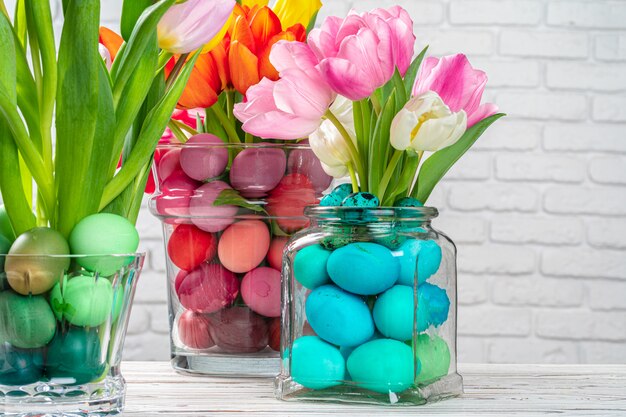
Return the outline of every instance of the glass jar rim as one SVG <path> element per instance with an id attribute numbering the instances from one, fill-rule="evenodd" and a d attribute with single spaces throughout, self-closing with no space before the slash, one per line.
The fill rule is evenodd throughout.
<path id="1" fill-rule="evenodd" d="M 340 222 L 352 218 L 357 218 L 365 215 L 373 221 L 411 221 L 426 222 L 438 217 L 439 211 L 433 207 L 374 207 L 370 208 L 354 207 L 336 207 L 308 206 L 305 210 L 305 215 L 312 219 L 326 221 L 335 221 Z"/>
<path id="2" fill-rule="evenodd" d="M 0 254 L 0 258 L 14 257 L 15 258 L 39 258 L 62 259 L 71 259 L 100 258 L 127 258 L 131 257 L 135 259 L 141 259 L 146 257 L 147 253 L 145 251 L 140 253 L 118 254 L 95 254 L 73 255 L 64 255 L 42 254 Z"/>
<path id="3" fill-rule="evenodd" d="M 178 143 L 158 144 L 157 150 L 195 149 L 219 148 L 236 149 L 244 150 L 247 149 L 277 149 L 300 150 L 310 150 L 312 149 L 310 145 L 305 143 L 287 142 L 281 143 L 271 143 L 267 142 L 259 143 L 229 143 L 225 142 L 221 144 L 193 144 L 176 142 Z"/>

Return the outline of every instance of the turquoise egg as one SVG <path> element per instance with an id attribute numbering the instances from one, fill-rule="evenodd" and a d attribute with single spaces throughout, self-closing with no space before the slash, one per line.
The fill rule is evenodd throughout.
<path id="1" fill-rule="evenodd" d="M 106 364 L 102 356 L 100 340 L 96 329 L 89 329 L 71 327 L 65 332 L 59 332 L 49 345 L 46 360 L 46 373 L 49 378 L 60 378 L 69 385 L 82 385 L 99 379 L 105 370 Z"/>
<path id="2" fill-rule="evenodd" d="M 356 346 L 369 340 L 374 334 L 374 322 L 367 304 L 362 298 L 344 291 L 332 285 L 326 285 L 317 288 L 310 293 L 306 300 L 305 309 L 308 322 L 317 335 L 326 341 L 337 346 Z"/>
<path id="3" fill-rule="evenodd" d="M 330 193 L 324 196 L 320 201 L 319 205 L 323 207 L 340 207 L 343 200 L 339 195 Z"/>
<path id="4" fill-rule="evenodd" d="M 0 384 L 13 386 L 26 385 L 39 381 L 43 375 L 43 351 L 40 349 L 31 349 L 27 350 L 17 349 L 8 343 L 0 344 Z"/>
<path id="5" fill-rule="evenodd" d="M 379 339 L 363 344 L 354 350 L 347 361 L 347 368 L 352 380 L 360 387 L 380 393 L 398 393 L 410 388 L 413 384 L 416 364 L 411 347 L 402 342 L 389 339 Z"/>
<path id="6" fill-rule="evenodd" d="M 374 195 L 370 193 L 361 192 L 355 193 L 349 195 L 342 201 L 341 206 L 345 207 L 372 208 L 379 207 L 380 203 L 379 199 Z"/>
<path id="7" fill-rule="evenodd" d="M 450 300 L 445 290 L 437 286 L 425 282 L 418 287 L 418 323 L 417 327 L 419 332 L 425 331 L 430 326 L 438 327 L 446 321 L 448 317 L 450 305 Z"/>
<path id="8" fill-rule="evenodd" d="M 336 195 L 342 201 L 351 194 L 353 193 L 353 188 L 352 184 L 348 183 L 344 183 L 334 188 L 332 192 L 330 193 Z"/>
<path id="9" fill-rule="evenodd" d="M 414 198 L 409 197 L 405 197 L 397 201 L 394 206 L 396 207 L 413 208 L 418 208 L 423 207 L 423 203 L 418 200 Z"/>
<path id="10" fill-rule="evenodd" d="M 333 282 L 346 291 L 361 295 L 374 295 L 385 291 L 395 284 L 400 274 L 400 265 L 389 249 L 382 245 L 366 242 L 359 242 L 346 245 L 334 251 L 328 261 L 328 272 Z"/>
<path id="11" fill-rule="evenodd" d="M 417 258 L 418 279 L 420 284 L 425 282 L 440 269 L 442 258 L 442 252 L 440 247 L 435 241 L 429 240 L 424 240 L 410 239 L 401 245 L 399 249 L 394 253 L 400 265 L 400 275 L 398 283 L 403 285 L 414 286 L 414 281 L 416 260 Z"/>
<path id="12" fill-rule="evenodd" d="M 413 287 L 401 285 L 396 285 L 377 298 L 373 311 L 373 316 L 377 329 L 386 337 L 402 341 L 412 340 L 413 334 L 415 311 L 414 294 Z"/>
<path id="13" fill-rule="evenodd" d="M 314 336 L 304 336 L 295 340 L 292 347 L 291 362 L 291 375 L 294 381 L 302 385 L 307 388 L 317 390 L 332 387 L 340 384 L 345 378 L 345 360 L 337 348 L 325 342 L 318 337 Z"/>
<path id="14" fill-rule="evenodd" d="M 448 374 L 450 366 L 451 356 L 449 348 L 444 339 L 436 335 L 431 336 L 427 334 L 420 334 L 417 340 L 417 349 L 416 353 L 421 366 L 421 370 L 416 379 L 417 383 L 427 383 L 432 382 Z"/>
<path id="15" fill-rule="evenodd" d="M 327 263 L 330 256 L 331 252 L 318 245 L 313 245 L 302 249 L 296 254 L 293 267 L 295 279 L 308 289 L 314 289 L 329 282 L 330 278 L 327 271 Z"/>

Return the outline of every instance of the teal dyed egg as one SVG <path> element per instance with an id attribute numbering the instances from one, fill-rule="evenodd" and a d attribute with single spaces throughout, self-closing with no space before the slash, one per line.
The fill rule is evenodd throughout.
<path id="1" fill-rule="evenodd" d="M 439 270 L 442 259 L 442 251 L 439 245 L 435 241 L 429 240 L 423 240 L 411 239 L 403 243 L 398 250 L 394 253 L 400 265 L 400 275 L 398 283 L 404 285 L 413 286 L 414 283 L 416 259 L 417 265 L 418 281 L 420 284 L 425 282 Z"/>
<path id="2" fill-rule="evenodd" d="M 409 208 L 418 208 L 423 207 L 423 203 L 418 200 L 414 198 L 409 197 L 405 197 L 397 201 L 394 206 L 396 207 Z"/>
<path id="3" fill-rule="evenodd" d="M 402 341 L 412 340 L 413 334 L 415 311 L 414 294 L 413 287 L 401 285 L 396 285 L 377 298 L 373 311 L 373 316 L 377 329 L 386 337 Z"/>
<path id="4" fill-rule="evenodd" d="M 444 339 L 436 335 L 431 336 L 427 334 L 420 334 L 417 340 L 417 356 L 421 366 L 421 370 L 416 379 L 417 383 L 425 383 L 432 382 L 448 374 L 450 366 L 451 356 L 449 348 Z"/>
<path id="5" fill-rule="evenodd" d="M 329 258 L 327 269 L 332 281 L 344 290 L 361 295 L 374 295 L 385 291 L 395 284 L 400 274 L 400 265 L 389 249 L 382 245 L 366 242 L 359 242 L 346 245 L 334 251 Z"/>
<path id="6" fill-rule="evenodd" d="M 93 276 L 77 276 L 72 278 L 64 280 L 63 285 L 57 284 L 53 289 L 50 296 L 50 303 L 57 319 L 61 320 L 63 318 L 73 325 L 87 327 L 96 327 L 106 322 L 111 315 L 114 295 L 111 283 L 107 278 L 100 278 L 97 279 Z"/>
<path id="7" fill-rule="evenodd" d="M 332 194 L 332 193 L 324 196 L 320 201 L 319 205 L 322 207 L 340 207 L 343 200 L 338 194 Z"/>
<path id="8" fill-rule="evenodd" d="M 63 383 L 70 385 L 79 385 L 88 383 L 99 379 L 105 370 L 106 364 L 102 358 L 101 345 L 96 329 L 89 330 L 75 327 L 71 327 L 65 332 L 59 332 L 49 345 L 46 360 L 46 373 L 49 378 L 57 378 L 64 379 Z"/>
<path id="9" fill-rule="evenodd" d="M 344 183 L 334 188 L 332 192 L 330 193 L 335 195 L 342 201 L 351 194 L 353 193 L 353 188 L 352 184 L 348 183 Z"/>
<path id="10" fill-rule="evenodd" d="M 294 381 L 302 385 L 307 388 L 316 390 L 323 389 L 338 385 L 345 379 L 345 360 L 337 348 L 325 342 L 318 337 L 312 336 L 304 336 L 295 340 L 292 347 L 291 358 L 291 375 Z"/>
<path id="11" fill-rule="evenodd" d="M 330 256 L 331 252 L 318 245 L 312 245 L 301 250 L 296 254 L 293 267 L 295 279 L 306 288 L 310 289 L 314 289 L 329 282 L 330 278 L 327 271 L 327 263 Z"/>
<path id="12" fill-rule="evenodd" d="M 4 272 L 5 257 L 1 255 L 7 255 L 11 247 L 11 243 L 7 238 L 0 234 L 0 273 Z"/>
<path id="13" fill-rule="evenodd" d="M 15 347 L 23 349 L 33 349 L 40 348 L 48 344 L 55 334 L 56 330 L 56 321 L 53 313 L 44 296 L 22 296 L 9 291 L 0 293 L 0 342 L 8 342 Z"/>
<path id="14" fill-rule="evenodd" d="M 39 381 L 43 375 L 43 353 L 41 349 L 31 350 L 23 350 L 15 348 L 8 343 L 0 344 L 0 384 L 13 386 L 26 385 Z"/>
<path id="15" fill-rule="evenodd" d="M 344 207 L 372 208 L 379 207 L 380 203 L 379 199 L 374 195 L 370 193 L 360 192 L 351 194 L 343 200 L 341 205 Z"/>
<path id="16" fill-rule="evenodd" d="M 86 217 L 73 228 L 69 241 L 72 254 L 77 255 L 103 255 L 132 254 L 136 252 L 139 244 L 139 235 L 134 226 L 126 218 L 113 214 L 101 213 Z M 109 276 L 114 274 L 124 266 L 129 265 L 132 261 L 133 257 L 123 257 L 115 258 L 107 256 L 92 256 L 85 258 L 78 258 L 78 262 L 81 266 L 89 271 L 98 273 L 103 276 Z"/>
<path id="17" fill-rule="evenodd" d="M 6 238 L 12 243 L 16 238 L 16 236 L 12 226 L 8 215 L 4 205 L 0 205 L 0 235 L 2 235 Z"/>
<path id="18" fill-rule="evenodd" d="M 364 344 L 355 349 L 349 357 L 347 363 L 347 368 L 352 380 L 360 387 L 380 393 L 399 393 L 413 386 L 415 363 L 411 347 L 402 342 L 389 339 L 379 339 Z"/>
<path id="19" fill-rule="evenodd" d="M 346 292 L 332 285 L 325 285 L 312 291 L 307 298 L 305 306 L 306 316 L 311 327 L 319 337 L 336 346 L 356 346 L 369 340 L 374 334 L 374 324 L 372 316 L 366 303 L 362 298 Z"/>
<path id="20" fill-rule="evenodd" d="M 418 320 L 417 327 L 419 332 L 425 331 L 430 326 L 438 327 L 446 321 L 448 317 L 450 305 L 450 300 L 445 290 L 437 286 L 425 282 L 418 287 Z"/>

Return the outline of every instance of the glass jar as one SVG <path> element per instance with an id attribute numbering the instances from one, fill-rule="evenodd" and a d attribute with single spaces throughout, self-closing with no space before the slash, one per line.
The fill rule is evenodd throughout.
<path id="1" fill-rule="evenodd" d="M 120 370 L 123 346 L 136 285 L 144 260 L 144 254 L 112 256 L 68 256 L 0 255 L 0 414 L 4 416 L 33 416 L 100 415 L 120 413 L 123 409 L 126 385 Z"/>
<path id="2" fill-rule="evenodd" d="M 155 164 L 158 189 L 150 202 L 151 212 L 162 221 L 166 251 L 172 365 L 175 370 L 186 373 L 211 375 L 275 377 L 280 367 L 281 266 L 283 249 L 290 236 L 308 225 L 304 212 L 306 206 L 316 204 L 322 192 L 329 187 L 332 179 L 324 173 L 318 160 L 306 144 L 193 144 L 160 146 L 157 151 L 160 155 Z"/>
<path id="3" fill-rule="evenodd" d="M 283 400 L 303 400 L 395 405 L 416 405 L 462 394 L 462 380 L 456 370 L 456 248 L 449 238 L 432 228 L 430 222 L 438 213 L 434 208 L 379 208 L 375 209 L 322 207 L 310 207 L 306 213 L 311 222 L 311 226 L 295 235 L 286 247 L 283 266 L 282 369 L 276 380 L 276 397 Z"/>

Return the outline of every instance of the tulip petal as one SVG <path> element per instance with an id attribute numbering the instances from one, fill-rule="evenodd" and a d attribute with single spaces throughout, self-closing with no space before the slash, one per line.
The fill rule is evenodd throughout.
<path id="1" fill-rule="evenodd" d="M 400 111 L 393 120 L 390 131 L 390 142 L 393 147 L 398 150 L 403 151 L 409 148 L 411 144 L 413 131 L 419 122 L 417 115 L 413 112 L 405 108 Z"/>
<path id="2" fill-rule="evenodd" d="M 251 19 L 249 26 L 257 47 L 267 44 L 273 37 L 282 32 L 282 25 L 280 20 L 270 8 L 266 7 L 261 7 L 254 15 Z"/>
<path id="3" fill-rule="evenodd" d="M 259 56 L 259 71 L 261 78 L 265 77 L 274 80 L 279 80 L 279 73 L 276 69 L 272 64 L 270 60 L 270 55 L 273 47 L 277 42 L 282 41 L 293 42 L 297 40 L 295 36 L 292 32 L 286 31 L 280 33 L 276 35 L 270 40 L 265 48 Z"/>
<path id="4" fill-rule="evenodd" d="M 484 103 L 469 117 L 467 123 L 469 128 L 481 121 L 496 114 L 498 112 L 498 108 L 495 104 L 489 103 Z"/>
<path id="5" fill-rule="evenodd" d="M 241 94 L 245 95 L 250 87 L 259 83 L 260 79 L 258 69 L 258 58 L 243 44 L 238 41 L 234 41 L 230 46 L 229 55 L 229 64 L 231 71 L 231 80 L 234 86 Z"/>
<path id="6" fill-rule="evenodd" d="M 247 19 L 243 16 L 238 16 L 235 20 L 229 32 L 231 40 L 231 46 L 236 41 L 243 45 L 250 51 L 253 53 L 256 53 L 256 44 L 254 36 Z"/>
<path id="7" fill-rule="evenodd" d="M 105 27 L 100 27 L 99 32 L 99 43 L 105 46 L 109 53 L 112 61 L 114 61 L 118 52 L 124 42 L 123 38 L 119 35 L 113 31 Z"/>
<path id="8" fill-rule="evenodd" d="M 370 96 L 375 89 L 368 78 L 367 74 L 347 60 L 338 58 L 330 58 L 323 60 L 320 64 L 320 70 L 323 76 L 328 82 L 332 89 L 339 94 L 344 96 L 354 101 L 358 101 Z"/>
<path id="9" fill-rule="evenodd" d="M 305 138 L 315 131 L 319 125 L 320 121 L 300 118 L 277 110 L 265 113 L 258 114 L 243 124 L 243 130 L 264 139 L 272 139 L 289 140 Z"/>
<path id="10" fill-rule="evenodd" d="M 319 62 L 311 49 L 307 44 L 298 42 L 278 41 L 273 47 L 270 54 L 270 60 L 277 71 L 281 72 L 295 68 L 307 71 L 308 70 L 312 70 Z"/>

